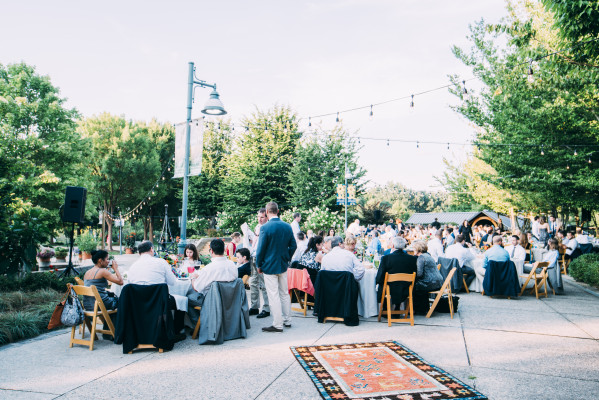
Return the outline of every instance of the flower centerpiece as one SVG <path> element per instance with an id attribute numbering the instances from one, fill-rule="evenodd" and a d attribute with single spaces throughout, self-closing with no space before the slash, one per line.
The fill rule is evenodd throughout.
<path id="1" fill-rule="evenodd" d="M 174 254 L 167 254 L 163 257 L 171 267 L 171 269 L 174 275 L 179 278 L 187 278 L 189 275 L 187 271 L 183 268 L 180 267 L 182 263 L 181 264 L 181 260 L 178 255 Z"/>

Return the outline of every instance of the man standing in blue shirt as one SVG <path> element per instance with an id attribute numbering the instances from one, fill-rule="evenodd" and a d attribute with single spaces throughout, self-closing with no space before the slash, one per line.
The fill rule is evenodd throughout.
<path id="1" fill-rule="evenodd" d="M 290 315 L 290 297 L 288 292 L 287 271 L 289 264 L 297 246 L 291 226 L 280 220 L 278 206 L 276 202 L 269 202 L 266 206 L 266 211 L 269 221 L 260 228 L 260 238 L 256 252 L 256 261 L 258 272 L 263 274 L 270 307 L 270 311 L 273 316 L 273 326 L 262 328 L 266 332 L 283 332 L 283 326 L 291 328 Z"/>
<path id="2" fill-rule="evenodd" d="M 483 265 L 486 271 L 489 264 L 489 261 L 504 262 L 511 260 L 509 254 L 502 246 L 503 239 L 501 235 L 495 235 L 492 240 L 493 246 L 485 252 Z"/>

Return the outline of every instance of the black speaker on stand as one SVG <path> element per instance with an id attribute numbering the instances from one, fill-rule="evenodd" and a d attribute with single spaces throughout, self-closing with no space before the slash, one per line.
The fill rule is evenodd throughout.
<path id="1" fill-rule="evenodd" d="M 87 189 L 82 187 L 67 186 L 65 193 L 65 201 L 62 210 L 62 218 L 63 222 L 72 222 L 72 227 L 70 237 L 69 264 L 61 274 L 60 277 L 67 276 L 72 273 L 78 276 L 81 274 L 73 266 L 72 261 L 72 257 L 74 241 L 74 232 L 75 224 L 82 224 L 84 219 L 86 199 L 87 195 Z"/>

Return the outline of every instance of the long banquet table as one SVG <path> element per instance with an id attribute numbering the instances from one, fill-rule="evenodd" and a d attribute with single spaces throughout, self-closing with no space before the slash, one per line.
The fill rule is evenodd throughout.
<path id="1" fill-rule="evenodd" d="M 361 316 L 366 318 L 374 316 L 378 316 L 378 307 L 376 287 L 376 281 L 377 269 L 367 267 L 364 276 L 359 282 L 360 292 L 359 290 L 358 307 L 358 314 Z"/>

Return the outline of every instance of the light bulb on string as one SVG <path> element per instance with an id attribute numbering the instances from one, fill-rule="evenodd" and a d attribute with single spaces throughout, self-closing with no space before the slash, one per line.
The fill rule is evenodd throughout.
<path id="1" fill-rule="evenodd" d="M 268 134 L 268 126 L 265 126 L 264 133 L 267 134 Z"/>
<path id="2" fill-rule="evenodd" d="M 469 98 L 469 94 L 465 84 L 465 80 L 462 81 L 463 85 L 463 98 L 466 102 Z"/>
<path id="3" fill-rule="evenodd" d="M 566 168 L 568 171 L 570 168 L 568 164 Z"/>
<path id="4" fill-rule="evenodd" d="M 417 149 L 419 149 L 419 141 L 416 142 L 417 146 Z"/>
<path id="5" fill-rule="evenodd" d="M 530 83 L 534 83 L 534 78 L 532 66 L 532 61 L 531 59 L 528 72 L 527 77 L 528 82 Z"/>
<path id="6" fill-rule="evenodd" d="M 447 148 L 449 151 L 450 147 L 450 143 L 447 143 Z"/>
<path id="7" fill-rule="evenodd" d="M 387 139 L 387 145 L 389 148 L 390 144 L 389 139 Z"/>
<path id="8" fill-rule="evenodd" d="M 510 156 L 512 154 L 512 150 L 510 145 L 508 153 Z"/>
<path id="9" fill-rule="evenodd" d="M 591 158 L 589 155 L 588 163 L 591 164 L 592 163 Z"/>
<path id="10" fill-rule="evenodd" d="M 545 153 L 544 152 L 544 146 L 542 146 L 541 151 L 541 152 L 542 157 Z"/>
<path id="11" fill-rule="evenodd" d="M 370 112 L 369 117 L 372 121 L 373 115 L 373 106 L 371 103 L 370 108 Z"/>
<path id="12" fill-rule="evenodd" d="M 309 122 L 308 126 L 311 127 L 312 125 L 311 121 L 311 117 L 309 117 Z"/>
<path id="13" fill-rule="evenodd" d="M 340 122 L 339 117 L 339 112 L 337 112 L 336 121 L 336 123 L 339 123 Z"/>
<path id="14" fill-rule="evenodd" d="M 410 109 L 413 110 L 414 108 L 414 95 L 412 94 L 411 96 Z"/>
<path id="15" fill-rule="evenodd" d="M 575 148 L 574 155 L 575 156 L 577 156 L 577 151 Z"/>

